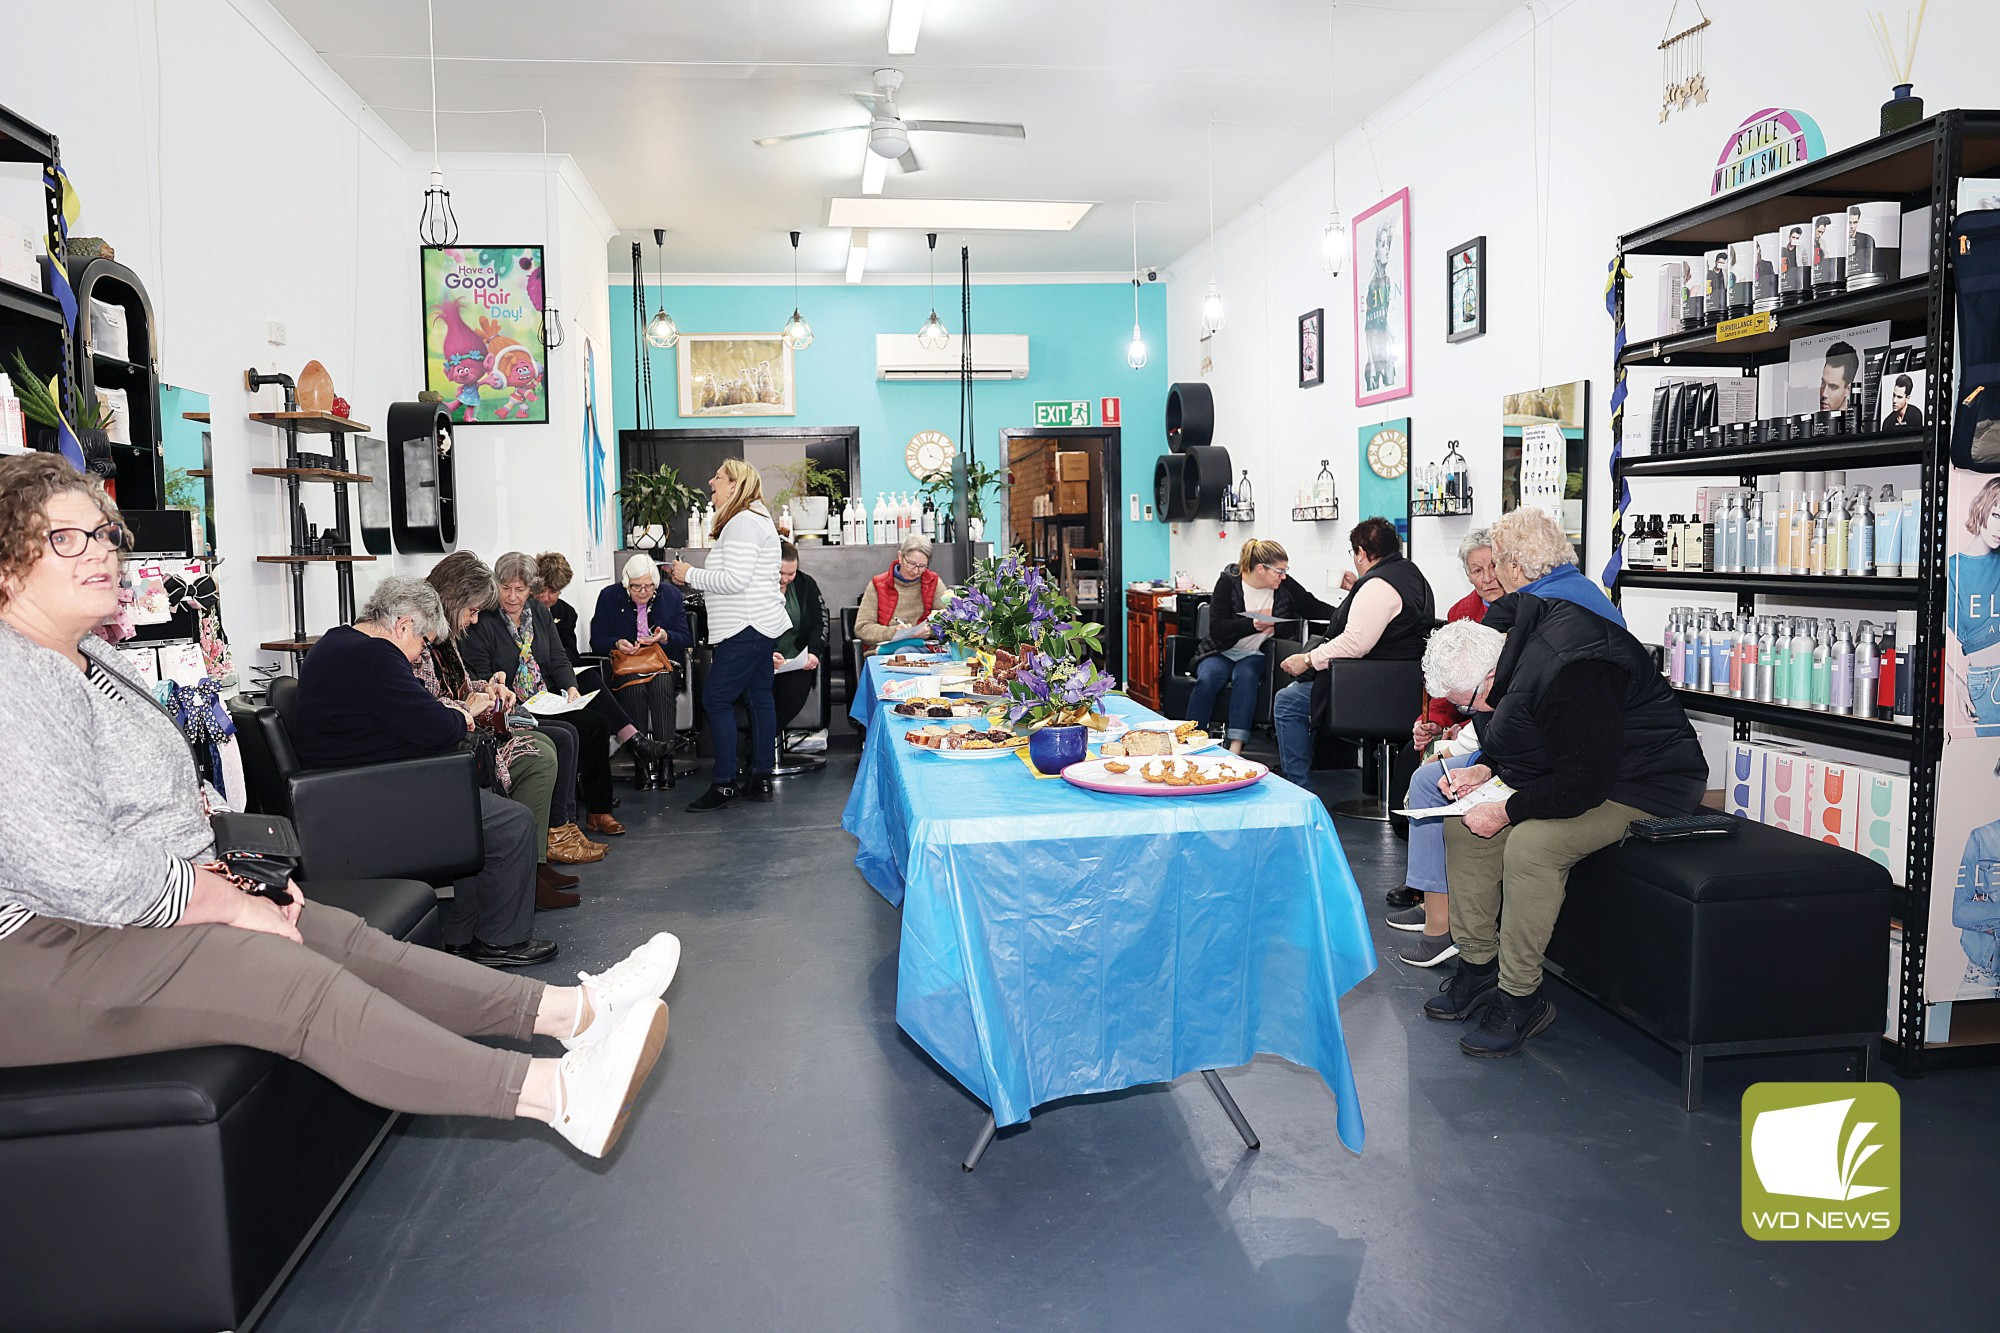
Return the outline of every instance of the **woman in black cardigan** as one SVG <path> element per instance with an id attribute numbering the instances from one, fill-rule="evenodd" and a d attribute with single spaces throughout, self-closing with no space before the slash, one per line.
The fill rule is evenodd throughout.
<path id="1" fill-rule="evenodd" d="M 1231 690 L 1226 734 L 1230 750 L 1240 754 L 1249 736 L 1267 665 L 1263 647 L 1277 621 L 1329 618 L 1334 610 L 1288 576 L 1288 555 L 1278 542 L 1252 539 L 1244 544 L 1238 562 L 1221 570 L 1209 603 L 1210 627 L 1199 646 L 1194 666 L 1197 683 L 1189 701 L 1189 718 L 1206 726 L 1210 721 L 1218 698 L 1225 686 Z"/>

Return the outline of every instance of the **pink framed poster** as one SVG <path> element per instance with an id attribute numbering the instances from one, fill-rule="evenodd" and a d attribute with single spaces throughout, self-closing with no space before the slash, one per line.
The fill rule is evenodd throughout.
<path id="1" fill-rule="evenodd" d="M 1352 232 L 1353 245 L 1356 406 L 1363 406 L 1409 396 L 1412 392 L 1412 318 L 1410 296 L 1410 190 L 1406 187 L 1356 216 Z"/>

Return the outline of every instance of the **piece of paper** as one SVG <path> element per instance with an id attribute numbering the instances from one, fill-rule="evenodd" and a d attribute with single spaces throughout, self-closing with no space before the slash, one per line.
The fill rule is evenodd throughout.
<path id="1" fill-rule="evenodd" d="M 783 674 L 807 669 L 806 660 L 810 653 L 809 649 L 802 648 L 796 656 L 785 660 L 779 665 L 774 668 L 774 674 Z"/>
<path id="2" fill-rule="evenodd" d="M 573 700 L 546 690 L 524 701 L 521 706 L 531 713 L 541 716 L 553 716 L 577 711 L 585 707 L 599 692 L 594 690 L 583 694 Z"/>
<path id="3" fill-rule="evenodd" d="M 1477 806 L 1505 802 L 1515 791 L 1500 778 L 1495 777 L 1458 800 L 1442 807 L 1399 809 L 1392 813 L 1414 820 L 1463 815 Z"/>

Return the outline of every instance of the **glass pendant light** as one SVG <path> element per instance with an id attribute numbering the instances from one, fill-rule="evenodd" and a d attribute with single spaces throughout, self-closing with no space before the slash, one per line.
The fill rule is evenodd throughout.
<path id="1" fill-rule="evenodd" d="M 433 164 L 419 225 L 420 239 L 428 246 L 447 246 L 457 243 L 458 228 L 441 165 L 439 149 L 435 56 L 434 20 L 429 22 L 429 64 L 431 91 L 431 114 L 433 133 Z M 427 2 L 427 20 L 431 8 Z"/>
<path id="2" fill-rule="evenodd" d="M 674 347 L 680 338 L 677 325 L 662 305 L 654 311 L 645 328 L 645 337 L 648 344 L 656 348 L 665 349 Z M 661 259 L 661 250 L 664 238 L 664 228 L 655 228 L 653 232 L 656 250 L 655 278 L 656 284 L 664 287 Z"/>
<path id="3" fill-rule="evenodd" d="M 941 322 L 935 308 L 935 288 L 934 255 L 937 238 L 936 233 L 928 233 L 927 238 L 929 253 L 931 304 L 929 317 L 917 334 L 920 346 L 927 350 L 941 350 L 949 346 L 949 333 Z"/>
<path id="4" fill-rule="evenodd" d="M 1136 237 L 1136 199 L 1132 206 L 1132 231 L 1134 324 L 1126 355 L 1127 364 L 1134 372 L 1143 369 L 1148 362 L 1149 352 L 1143 336 L 1139 318 L 1139 290 L 1141 283 L 1138 267 Z"/>
<path id="5" fill-rule="evenodd" d="M 1333 139 L 1330 191 L 1331 200 L 1329 216 L 1322 233 L 1320 263 L 1325 272 L 1336 278 L 1341 275 L 1350 244 L 1349 227 L 1338 206 L 1337 174 L 1338 130 L 1337 101 L 1333 96 L 1334 70 L 1337 65 L 1337 44 L 1332 40 L 1337 2 L 1329 6 L 1330 44 L 1333 54 L 1330 66 L 1328 85 L 1332 110 L 1331 120 Z"/>
<path id="6" fill-rule="evenodd" d="M 810 326 L 802 316 L 799 304 L 798 253 L 801 233 L 795 230 L 789 233 L 794 255 L 795 307 L 790 319 L 781 332 L 781 339 L 785 346 L 794 351 L 804 349 L 812 343 L 814 335 Z"/>
<path id="7" fill-rule="evenodd" d="M 1208 132 L 1208 158 L 1211 279 L 1201 305 L 1201 319 L 1205 333 L 1212 335 L 1220 331 L 1224 325 L 1224 308 L 1219 286 L 1213 277 L 1214 263 L 1214 191 L 1213 168 L 1213 118 L 1210 118 Z"/>

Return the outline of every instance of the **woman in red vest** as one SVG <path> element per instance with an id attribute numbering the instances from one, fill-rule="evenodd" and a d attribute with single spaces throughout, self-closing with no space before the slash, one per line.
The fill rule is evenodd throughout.
<path id="1" fill-rule="evenodd" d="M 950 590 L 930 567 L 932 540 L 914 533 L 902 540 L 895 563 L 887 570 L 873 578 L 863 594 L 856 619 L 856 636 L 867 646 L 866 652 L 872 655 L 882 644 L 928 634 L 927 617 L 944 601 Z"/>

